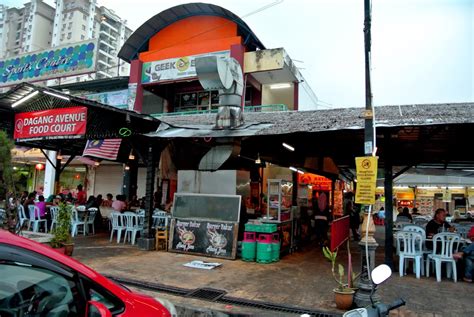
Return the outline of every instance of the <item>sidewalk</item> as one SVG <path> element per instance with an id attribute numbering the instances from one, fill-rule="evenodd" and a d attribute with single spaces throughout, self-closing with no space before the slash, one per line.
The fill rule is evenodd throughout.
<path id="1" fill-rule="evenodd" d="M 155 283 L 181 288 L 192 289 L 204 287 L 225 290 L 229 296 L 260 301 L 297 306 L 321 311 L 340 312 L 335 307 L 332 290 L 335 286 L 330 269 L 330 263 L 325 260 L 320 249 L 314 248 L 294 253 L 285 257 L 279 262 L 271 264 L 261 264 L 210 258 L 164 252 L 138 250 L 136 246 L 118 244 L 114 241 L 110 244 L 107 235 L 101 234 L 94 236 L 76 237 L 74 257 L 99 272 L 106 275 Z M 407 301 L 407 305 L 392 315 L 396 316 L 474 316 L 474 308 L 472 304 L 474 285 L 461 282 L 455 283 L 451 280 L 443 279 L 442 283 L 437 283 L 434 277 L 417 279 L 409 270 L 409 275 L 400 278 L 398 272 L 394 272 L 391 278 L 381 286 L 378 292 L 386 303 L 402 296 Z M 184 267 L 183 264 L 193 260 L 212 261 L 222 263 L 221 267 L 211 270 L 203 270 Z M 360 264 L 359 248 L 356 243 L 351 243 L 354 270 L 358 272 Z M 237 308 L 206 302 L 198 305 L 220 309 L 236 310 Z M 193 303 L 193 299 L 162 296 L 173 301 Z M 380 246 L 377 250 L 377 264 L 383 262 L 384 249 Z M 346 267 L 347 256 L 345 250 L 340 250 L 339 261 Z"/>

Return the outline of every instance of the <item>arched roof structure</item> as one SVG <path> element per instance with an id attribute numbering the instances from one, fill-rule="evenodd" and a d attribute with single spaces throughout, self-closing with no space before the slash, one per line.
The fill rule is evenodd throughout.
<path id="1" fill-rule="evenodd" d="M 130 63 L 133 60 L 138 59 L 139 54 L 149 49 L 149 42 L 152 37 L 166 27 L 178 21 L 195 16 L 212 16 L 221 17 L 233 22 L 237 25 L 238 33 L 244 40 L 244 45 L 250 50 L 265 49 L 265 47 L 245 22 L 239 17 L 230 11 L 219 6 L 205 3 L 188 3 L 170 8 L 159 13 L 140 26 L 128 39 L 124 44 L 118 54 L 118 57 Z"/>

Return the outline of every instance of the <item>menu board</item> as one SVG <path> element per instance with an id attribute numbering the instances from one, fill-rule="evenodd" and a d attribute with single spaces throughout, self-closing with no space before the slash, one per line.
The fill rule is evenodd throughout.
<path id="1" fill-rule="evenodd" d="M 173 252 L 193 254 L 198 254 L 206 256 L 231 259 L 235 259 L 237 246 L 238 223 L 195 219 L 173 218 L 171 224 L 171 237 L 169 250 Z"/>

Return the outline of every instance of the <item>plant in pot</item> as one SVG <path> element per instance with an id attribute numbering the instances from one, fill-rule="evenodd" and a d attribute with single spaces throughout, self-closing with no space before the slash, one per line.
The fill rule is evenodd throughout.
<path id="1" fill-rule="evenodd" d="M 57 220 L 56 218 L 57 224 L 52 231 L 53 237 L 50 242 L 50 245 L 54 248 L 60 249 L 64 248 L 64 254 L 71 256 L 74 248 L 73 240 L 70 232 L 71 228 L 71 224 L 72 206 L 65 203 L 59 203 L 58 207 Z"/>
<path id="2" fill-rule="evenodd" d="M 349 309 L 352 306 L 354 294 L 356 289 L 354 287 L 354 280 L 358 277 L 352 270 L 351 256 L 349 247 L 349 243 L 347 241 L 348 255 L 348 263 L 347 282 L 344 277 L 345 275 L 345 270 L 343 264 L 337 264 L 336 262 L 338 250 L 337 249 L 333 252 L 327 247 L 323 247 L 323 253 L 326 258 L 331 262 L 332 268 L 332 273 L 333 277 L 338 284 L 333 290 L 335 296 L 335 300 L 337 308 L 345 310 Z M 336 268 L 336 263 L 337 265 L 337 271 Z"/>

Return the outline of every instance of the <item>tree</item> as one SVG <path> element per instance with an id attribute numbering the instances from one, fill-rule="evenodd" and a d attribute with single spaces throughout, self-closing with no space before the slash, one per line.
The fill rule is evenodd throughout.
<path id="1" fill-rule="evenodd" d="M 13 185 L 12 166 L 12 162 L 11 151 L 13 147 L 13 142 L 4 131 L 0 131 L 0 200 L 6 199 L 7 193 L 14 190 Z"/>

